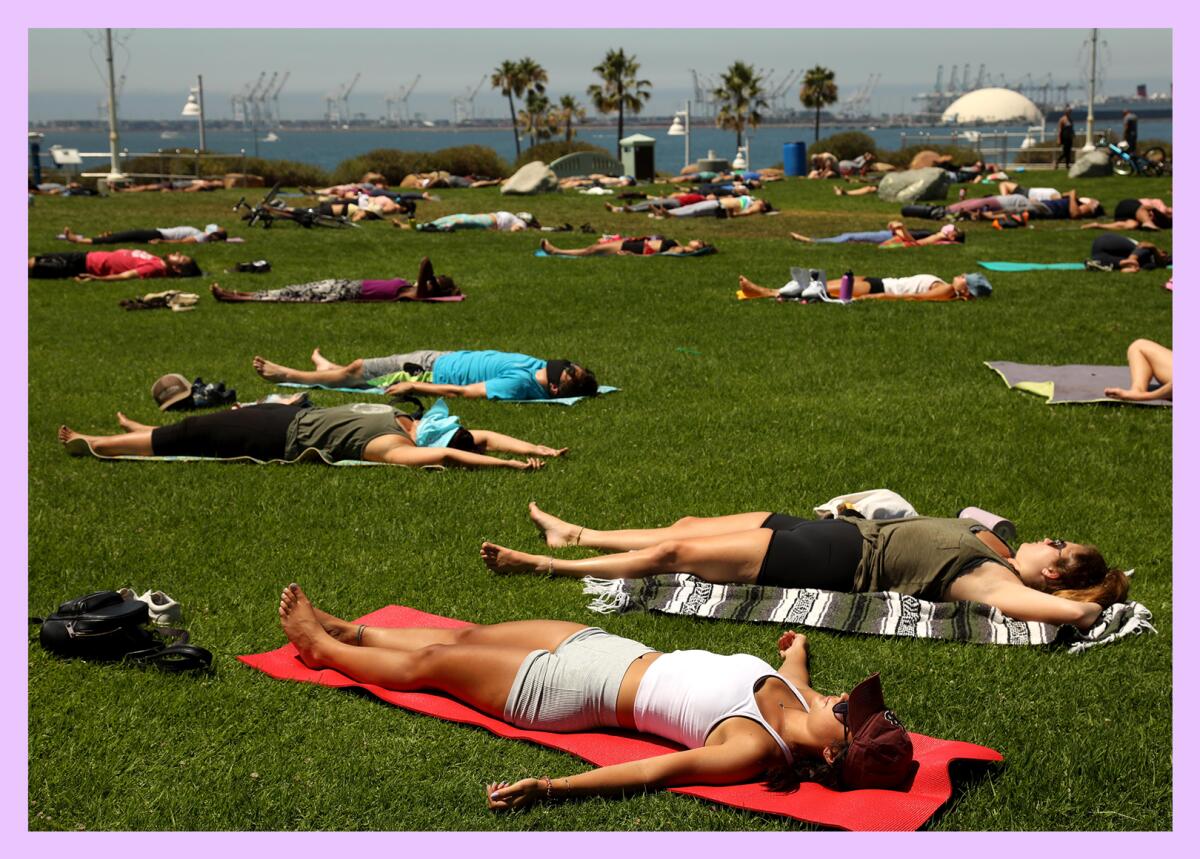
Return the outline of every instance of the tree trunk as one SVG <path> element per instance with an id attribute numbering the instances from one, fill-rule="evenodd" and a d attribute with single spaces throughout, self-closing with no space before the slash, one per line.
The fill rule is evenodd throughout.
<path id="1" fill-rule="evenodd" d="M 508 96 L 513 131 L 516 150 L 516 157 L 519 158 L 521 150 L 519 134 L 515 109 L 511 92 Z"/>
<path id="2" fill-rule="evenodd" d="M 820 110 L 821 106 L 818 101 L 816 108 L 815 137 L 814 142 L 819 141 L 820 137 Z"/>
<path id="3" fill-rule="evenodd" d="M 618 130 L 616 148 L 617 159 L 620 160 L 621 153 L 620 150 L 620 140 L 624 138 L 623 125 L 624 97 L 623 88 L 619 83 L 618 88 Z"/>

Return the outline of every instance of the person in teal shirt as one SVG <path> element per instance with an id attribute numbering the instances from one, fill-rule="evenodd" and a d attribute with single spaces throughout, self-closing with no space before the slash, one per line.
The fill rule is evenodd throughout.
<path id="1" fill-rule="evenodd" d="M 599 391 L 594 372 L 566 359 L 546 360 L 523 354 L 488 350 L 464 350 L 452 351 L 420 350 L 377 358 L 357 359 L 345 365 L 335 364 L 315 349 L 311 356 L 315 369 L 310 371 L 293 369 L 256 356 L 253 363 L 257 373 L 268 381 L 326 385 L 340 387 L 386 387 L 388 394 L 400 396 L 408 394 L 500 400 L 531 400 L 562 397 L 593 396 Z"/>

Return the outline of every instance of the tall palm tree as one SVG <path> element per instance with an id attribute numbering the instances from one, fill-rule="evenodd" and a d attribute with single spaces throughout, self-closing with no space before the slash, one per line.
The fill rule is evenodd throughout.
<path id="1" fill-rule="evenodd" d="M 510 60 L 505 60 L 493 72 L 491 78 L 491 88 L 500 89 L 502 94 L 508 98 L 517 157 L 521 154 L 517 118 L 514 101 L 514 96 L 520 98 L 525 90 L 525 84 L 521 75 L 521 70 L 518 63 Z"/>
<path id="2" fill-rule="evenodd" d="M 583 121 L 586 116 L 586 112 L 583 106 L 572 95 L 565 95 L 560 98 L 556 112 L 557 120 L 563 124 L 565 141 L 569 142 L 573 139 L 574 131 L 572 124 L 573 120 Z"/>
<path id="3" fill-rule="evenodd" d="M 544 94 L 548 78 L 546 70 L 538 63 L 529 57 L 525 57 L 517 62 L 520 77 L 525 89 L 537 92 L 539 94 Z"/>
<path id="4" fill-rule="evenodd" d="M 806 107 L 816 110 L 815 129 L 815 140 L 820 140 L 820 113 L 822 107 L 837 102 L 838 98 L 837 86 L 834 82 L 835 73 L 831 70 L 820 66 L 815 66 L 805 72 L 803 84 L 799 96 L 801 103 Z"/>
<path id="5" fill-rule="evenodd" d="M 619 156 L 619 142 L 624 136 L 624 111 L 639 114 L 650 96 L 651 81 L 636 78 L 640 67 L 634 55 L 626 56 L 623 49 L 610 50 L 606 54 L 603 62 L 592 69 L 604 83 L 589 85 L 588 94 L 597 110 L 606 114 L 616 111 L 618 115 L 618 131 L 617 136 Z"/>
<path id="6" fill-rule="evenodd" d="M 763 80 L 752 65 L 739 60 L 734 62 L 721 76 L 720 86 L 712 91 L 712 95 L 721 106 L 716 119 L 719 128 L 736 130 L 736 147 L 741 148 L 743 132 L 748 128 L 757 128 L 762 118 L 760 111 L 768 107 L 762 88 Z"/>
<path id="7" fill-rule="evenodd" d="M 550 111 L 551 103 L 548 97 L 534 90 L 526 92 L 525 107 L 518 115 L 521 131 L 529 137 L 531 146 L 541 141 L 546 140 L 558 133 L 557 116 Z"/>

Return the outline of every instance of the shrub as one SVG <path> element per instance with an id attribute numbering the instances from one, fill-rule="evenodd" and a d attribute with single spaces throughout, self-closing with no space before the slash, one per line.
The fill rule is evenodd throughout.
<path id="1" fill-rule="evenodd" d="M 852 159 L 866 152 L 870 152 L 879 156 L 875 140 L 868 134 L 857 131 L 849 131 L 835 134 L 814 143 L 812 147 L 812 152 L 829 152 L 833 154 L 839 159 Z"/>
<path id="2" fill-rule="evenodd" d="M 329 183 L 329 175 L 322 168 L 296 162 L 229 155 L 202 155 L 198 158 L 190 152 L 166 151 L 156 156 L 142 156 L 122 161 L 122 170 L 131 173 L 158 174 L 170 174 L 182 176 L 219 176 L 229 173 L 246 173 L 263 177 L 267 186 L 280 182 L 284 186 L 312 185 L 321 186 Z"/>
<path id="3" fill-rule="evenodd" d="M 522 152 L 515 164 L 514 169 L 534 161 L 541 161 L 548 164 L 561 157 L 570 153 L 583 151 L 609 153 L 609 150 L 583 141 L 575 140 L 570 142 L 564 141 L 549 141 L 538 144 Z"/>
<path id="4" fill-rule="evenodd" d="M 332 177 L 335 183 L 358 182 L 366 172 L 377 172 L 383 174 L 390 185 L 398 184 L 408 174 L 441 170 L 456 175 L 473 175 L 497 178 L 509 175 L 510 167 L 489 147 L 474 145 L 442 149 L 431 153 L 379 148 L 343 161 L 333 170 Z"/>

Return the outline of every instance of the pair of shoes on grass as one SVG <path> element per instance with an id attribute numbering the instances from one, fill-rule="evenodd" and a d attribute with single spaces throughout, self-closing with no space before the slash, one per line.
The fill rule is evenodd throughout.
<path id="1" fill-rule="evenodd" d="M 117 591 L 125 601 L 140 600 L 148 605 L 151 622 L 159 626 L 167 626 L 179 622 L 182 616 L 182 610 L 180 604 L 160 590 L 148 590 L 138 597 L 132 588 L 124 587 Z"/>

